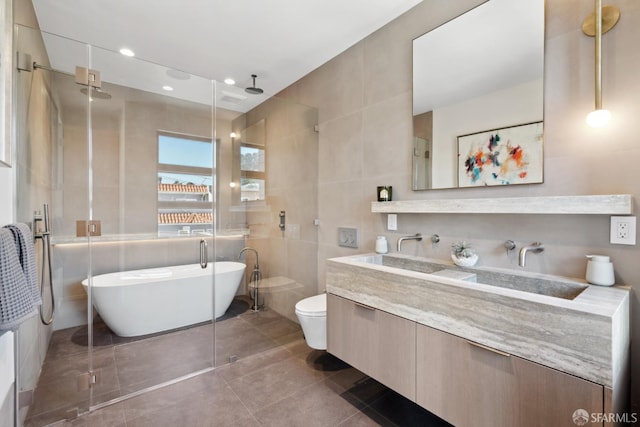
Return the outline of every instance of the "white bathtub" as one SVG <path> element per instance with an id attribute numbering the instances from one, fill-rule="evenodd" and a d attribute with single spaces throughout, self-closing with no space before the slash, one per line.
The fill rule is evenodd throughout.
<path id="1" fill-rule="evenodd" d="M 186 265 L 111 273 L 93 277 L 92 290 L 93 304 L 100 316 L 115 334 L 124 337 L 144 335 L 186 326 L 211 320 L 213 300 L 211 291 L 213 278 L 212 272 L 215 272 L 215 318 L 221 317 L 229 307 L 241 282 L 246 265 L 236 262 L 210 262 L 205 270 L 198 264 Z M 82 284 L 87 292 L 88 280 L 84 279 Z"/>

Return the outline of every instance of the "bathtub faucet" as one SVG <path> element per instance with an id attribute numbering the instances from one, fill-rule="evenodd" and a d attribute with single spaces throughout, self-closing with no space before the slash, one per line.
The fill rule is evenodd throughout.
<path id="1" fill-rule="evenodd" d="M 256 260 L 255 264 L 254 269 L 259 269 L 259 263 L 258 252 L 254 248 L 248 247 L 244 247 L 240 252 L 238 256 L 238 259 L 241 259 L 242 255 L 247 251 L 251 251 L 254 253 Z"/>
<path id="2" fill-rule="evenodd" d="M 250 247 L 244 247 L 240 252 L 238 256 L 238 260 L 243 256 L 241 255 L 247 251 L 251 251 L 254 253 L 256 260 L 250 279 L 249 278 L 249 283 L 253 283 L 253 295 L 251 296 L 254 302 L 252 309 L 253 312 L 258 312 L 260 308 L 258 297 L 259 297 L 258 292 L 259 283 L 262 277 L 259 267 L 259 259 L 257 250 Z"/>

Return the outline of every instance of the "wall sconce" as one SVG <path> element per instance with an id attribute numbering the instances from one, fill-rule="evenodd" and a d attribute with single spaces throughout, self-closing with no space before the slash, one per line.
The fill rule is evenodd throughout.
<path id="1" fill-rule="evenodd" d="M 586 120 L 588 125 L 592 127 L 601 127 L 607 124 L 611 117 L 611 113 L 607 110 L 602 108 L 602 58 L 601 54 L 602 48 L 602 36 L 616 25 L 620 16 L 620 10 L 614 6 L 606 6 L 602 7 L 602 0 L 595 0 L 595 11 L 590 14 L 583 22 L 582 27 L 583 32 L 588 36 L 595 37 L 595 110 L 588 114 Z"/>
<path id="2" fill-rule="evenodd" d="M 237 137 L 235 132 L 231 132 L 230 135 L 231 138 L 234 139 Z"/>

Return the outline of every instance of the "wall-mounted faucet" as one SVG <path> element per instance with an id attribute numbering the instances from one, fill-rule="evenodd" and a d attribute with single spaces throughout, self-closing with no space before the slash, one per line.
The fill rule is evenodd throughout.
<path id="1" fill-rule="evenodd" d="M 397 252 L 401 252 L 401 250 L 402 242 L 406 240 L 412 240 L 421 241 L 422 237 L 420 233 L 418 233 L 412 236 L 406 236 L 398 238 L 397 243 Z"/>
<path id="2" fill-rule="evenodd" d="M 545 246 L 541 243 L 539 242 L 535 242 L 531 244 L 533 245 L 522 247 L 519 253 L 519 266 L 521 267 L 525 267 L 526 261 L 526 255 L 528 251 L 534 252 L 535 253 L 539 253 L 543 251 Z"/>

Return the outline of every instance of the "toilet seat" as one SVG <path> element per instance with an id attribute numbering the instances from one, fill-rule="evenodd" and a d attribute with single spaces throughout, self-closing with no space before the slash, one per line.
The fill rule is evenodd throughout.
<path id="1" fill-rule="evenodd" d="M 322 294 L 306 298 L 296 303 L 295 308 L 295 312 L 300 315 L 310 317 L 326 317 L 326 311 L 327 303 L 326 294 L 324 293 Z"/>

